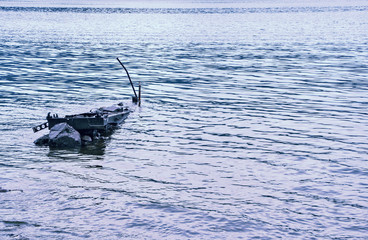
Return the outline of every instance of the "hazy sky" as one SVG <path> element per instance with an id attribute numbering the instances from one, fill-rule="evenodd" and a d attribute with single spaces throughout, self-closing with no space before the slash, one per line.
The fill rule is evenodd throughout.
<path id="1" fill-rule="evenodd" d="M 368 0 L 341 0 L 337 1 L 333 0 L 171 0 L 167 1 L 161 0 L 89 0 L 86 1 L 82 0 L 0 0 L 0 6 L 18 6 L 53 7 L 64 7 L 68 6 L 79 7 L 162 7 L 236 7 L 274 7 L 297 6 L 359 6 L 368 5 Z"/>

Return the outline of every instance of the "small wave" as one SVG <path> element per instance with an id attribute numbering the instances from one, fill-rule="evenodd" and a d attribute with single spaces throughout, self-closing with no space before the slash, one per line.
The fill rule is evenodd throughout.
<path id="1" fill-rule="evenodd" d="M 62 12 L 85 13 L 102 13 L 107 14 L 111 13 L 130 14 L 134 13 L 145 14 L 235 14 L 264 13 L 281 13 L 324 12 L 337 12 L 360 11 L 368 11 L 368 6 L 357 6 L 323 7 L 284 7 L 262 8 L 106 8 L 84 7 L 17 7 L 1 6 L 0 11 L 31 12 Z"/>

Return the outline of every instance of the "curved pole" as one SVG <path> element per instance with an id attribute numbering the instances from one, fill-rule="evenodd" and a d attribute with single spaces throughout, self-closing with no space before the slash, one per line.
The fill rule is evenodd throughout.
<path id="1" fill-rule="evenodd" d="M 129 74 L 127 70 L 120 60 L 119 59 L 118 57 L 117 59 L 126 72 L 128 77 L 134 93 L 135 97 L 138 98 L 137 94 L 134 87 L 131 79 Z"/>

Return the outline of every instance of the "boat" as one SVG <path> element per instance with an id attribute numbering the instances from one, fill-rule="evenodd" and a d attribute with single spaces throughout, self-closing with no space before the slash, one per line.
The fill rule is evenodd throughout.
<path id="1" fill-rule="evenodd" d="M 60 123 L 66 123 L 72 127 L 76 130 L 82 135 L 88 135 L 92 137 L 96 136 L 98 134 L 105 134 L 110 132 L 123 122 L 134 109 L 134 107 L 123 103 L 118 104 L 107 107 L 103 107 L 96 109 L 92 109 L 90 112 L 71 115 L 66 115 L 63 117 L 59 117 L 58 114 L 54 114 L 48 113 L 46 118 L 47 122 L 44 123 L 37 126 L 33 127 L 33 131 L 37 132 L 46 128 L 50 129 L 56 125 Z"/>
<path id="2" fill-rule="evenodd" d="M 43 123 L 32 128 L 34 132 L 37 132 L 47 128 L 50 130 L 56 125 L 62 123 L 66 123 L 72 127 L 76 130 L 82 135 L 88 135 L 93 139 L 98 136 L 103 135 L 109 134 L 121 124 L 128 116 L 134 109 L 136 105 L 140 106 L 141 102 L 140 100 L 141 96 L 141 85 L 139 82 L 139 95 L 137 95 L 135 89 L 128 72 L 124 65 L 120 61 L 117 57 L 117 59 L 123 67 L 127 74 L 133 90 L 134 94 L 132 98 L 133 104 L 121 103 L 107 107 L 102 107 L 97 109 L 93 109 L 89 112 L 71 115 L 66 115 L 63 117 L 59 117 L 58 114 L 54 114 L 48 113 L 46 118 L 47 122 Z"/>

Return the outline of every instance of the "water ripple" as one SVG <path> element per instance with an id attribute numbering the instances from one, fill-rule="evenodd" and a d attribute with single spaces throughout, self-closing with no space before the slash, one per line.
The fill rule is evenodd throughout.
<path id="1" fill-rule="evenodd" d="M 265 238 L 330 239 L 345 238 L 364 239 L 366 235 L 368 155 L 367 56 L 366 6 L 357 5 L 324 7 L 186 8 L 44 7 L 17 7 L 4 4 L 0 9 L 0 87 L 0 166 L 2 173 L 0 180 L 0 200 L 0 238 L 82 239 L 89 238 L 131 239 L 142 238 L 154 239 L 171 238 L 177 239 L 200 238 L 208 239 Z M 46 113 L 72 114 L 130 99 L 131 90 L 124 72 L 116 61 L 119 56 L 128 68 L 134 82 L 141 81 L 143 86 L 143 103 L 112 136 L 96 145 L 70 151 L 36 147 L 32 142 L 43 133 L 32 134 L 31 127 L 45 121 Z"/>

